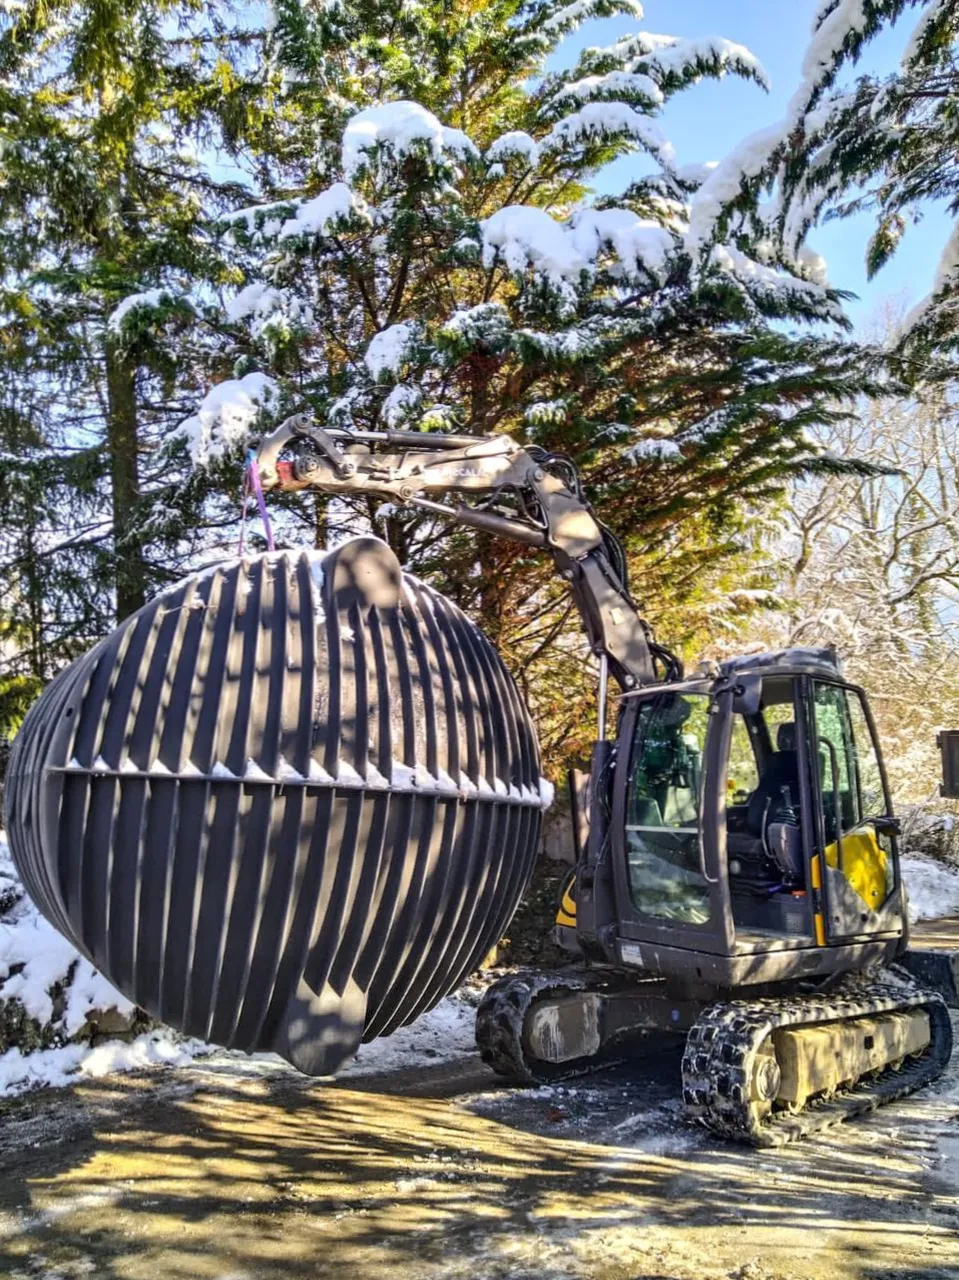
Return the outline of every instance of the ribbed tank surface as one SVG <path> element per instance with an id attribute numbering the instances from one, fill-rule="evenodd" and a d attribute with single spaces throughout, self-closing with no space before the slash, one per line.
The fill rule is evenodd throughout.
<path id="1" fill-rule="evenodd" d="M 128 997 L 163 1022 L 222 1046 L 276 1051 L 310 1075 L 334 1073 L 361 1043 L 407 1024 L 455 988 L 502 934 L 526 886 L 536 854 L 545 790 L 534 731 L 517 689 L 492 646 L 459 609 L 434 590 L 402 572 L 392 551 L 376 539 L 363 537 L 330 553 L 284 552 L 229 562 L 182 582 L 143 608 L 52 682 L 31 710 L 15 743 L 6 784 L 6 824 L 15 863 L 29 893 L 45 916 Z"/>

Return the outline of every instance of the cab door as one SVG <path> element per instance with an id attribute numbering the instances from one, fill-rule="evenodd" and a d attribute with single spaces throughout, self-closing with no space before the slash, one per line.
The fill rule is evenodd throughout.
<path id="1" fill-rule="evenodd" d="M 811 763 L 817 806 L 817 843 L 810 870 L 811 884 L 822 895 L 822 910 L 817 921 L 817 942 L 832 942 L 897 930 L 901 916 L 897 828 L 874 727 L 862 690 L 815 678 L 811 682 Z"/>
<path id="2" fill-rule="evenodd" d="M 731 930 L 727 879 L 717 867 L 716 832 L 726 806 L 720 773 L 724 749 L 722 726 L 727 721 L 706 682 L 630 697 L 621 725 L 612 835 L 620 936 L 631 941 L 660 941 L 669 946 L 726 954 Z"/>

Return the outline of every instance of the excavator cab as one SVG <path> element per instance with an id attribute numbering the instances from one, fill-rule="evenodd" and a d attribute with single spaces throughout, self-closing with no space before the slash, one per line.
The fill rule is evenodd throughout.
<path id="1" fill-rule="evenodd" d="M 605 958 L 667 977 L 723 988 L 770 983 L 834 972 L 893 957 L 905 947 L 906 929 L 899 869 L 897 830 L 874 726 L 863 690 L 844 682 L 833 651 L 807 649 L 738 659 L 723 666 L 717 676 L 643 690 L 623 698 L 612 773 L 610 817 L 603 837 L 608 859 L 586 857 L 580 876 L 579 901 L 592 901 L 607 869 L 617 925 L 616 953 Z"/>

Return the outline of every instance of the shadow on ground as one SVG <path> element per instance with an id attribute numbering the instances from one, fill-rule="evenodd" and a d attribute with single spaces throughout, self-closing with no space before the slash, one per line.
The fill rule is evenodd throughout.
<path id="1" fill-rule="evenodd" d="M 956 1081 L 837 1135 L 784 1152 L 760 1153 L 721 1144 L 682 1129 L 662 1073 L 649 1064 L 627 1083 L 617 1073 L 572 1095 L 497 1093 L 479 1076 L 480 1098 L 458 1099 L 448 1068 L 418 1076 L 419 1088 L 390 1092 L 387 1080 L 354 1081 L 337 1088 L 279 1078 L 226 1080 L 198 1070 L 192 1077 L 117 1078 L 73 1090 L 31 1131 L 36 1099 L 9 1110 L 4 1118 L 37 1145 L 7 1146 L 0 1158 L 0 1273 L 65 1280 L 93 1275 L 108 1280 L 330 1277 L 509 1280 L 687 1280 L 855 1277 L 859 1280 L 959 1279 L 959 1203 L 954 1179 L 944 1177 L 933 1131 L 958 1134 Z M 667 1124 L 653 1150 L 643 1148 L 644 1133 L 617 1118 L 646 1096 Z"/>

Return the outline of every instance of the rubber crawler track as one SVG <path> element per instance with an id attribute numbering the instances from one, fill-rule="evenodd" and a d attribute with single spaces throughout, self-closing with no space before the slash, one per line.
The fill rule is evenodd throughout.
<path id="1" fill-rule="evenodd" d="M 750 1001 L 738 1000 L 712 1006 L 705 1010 L 689 1033 L 683 1059 L 683 1098 L 687 1113 L 719 1135 L 761 1147 L 780 1146 L 875 1109 L 919 1089 L 942 1073 L 952 1053 L 952 1028 L 948 1011 L 939 994 L 925 989 L 897 970 L 883 970 L 879 975 L 851 977 L 827 993 Z M 750 1101 L 748 1083 L 757 1052 L 776 1028 L 843 1021 L 882 1013 L 922 1007 L 929 1013 L 932 1037 L 928 1052 L 900 1070 L 889 1069 L 828 1098 L 816 1101 L 799 1114 L 776 1112 L 762 1116 L 762 1104 Z"/>
<path id="2" fill-rule="evenodd" d="M 535 1000 L 545 996 L 556 997 L 594 985 L 576 977 L 548 977 L 533 973 L 509 975 L 493 983 L 487 990 L 478 1006 L 475 1033 L 482 1060 L 500 1075 L 514 1081 L 528 1083 L 544 1083 L 581 1075 L 608 1063 L 608 1059 L 577 1059 L 565 1064 L 555 1064 L 528 1058 L 523 1048 L 522 1032 L 526 1016 Z"/>
<path id="3" fill-rule="evenodd" d="M 886 969 L 872 975 L 857 975 L 846 979 L 826 993 L 800 994 L 767 999 L 729 1001 L 706 1008 L 689 1033 L 682 1064 L 683 1096 L 686 1114 L 721 1136 L 760 1147 L 780 1146 L 875 1109 L 917 1090 L 941 1075 L 952 1051 L 952 1028 L 948 1010 L 939 994 L 922 987 L 899 969 Z M 827 1099 L 816 1100 L 802 1113 L 761 1116 L 761 1105 L 748 1099 L 748 1082 L 756 1054 L 775 1028 L 846 1020 L 911 1008 L 924 1008 L 929 1013 L 932 1037 L 928 1053 L 900 1070 L 888 1070 Z M 613 1055 L 555 1064 L 529 1059 L 523 1048 L 524 1020 L 535 1001 L 596 987 L 595 980 L 530 973 L 509 975 L 495 982 L 486 992 L 477 1011 L 476 1039 L 483 1060 L 500 1075 L 517 1082 L 546 1083 L 582 1075 L 618 1059 Z"/>

